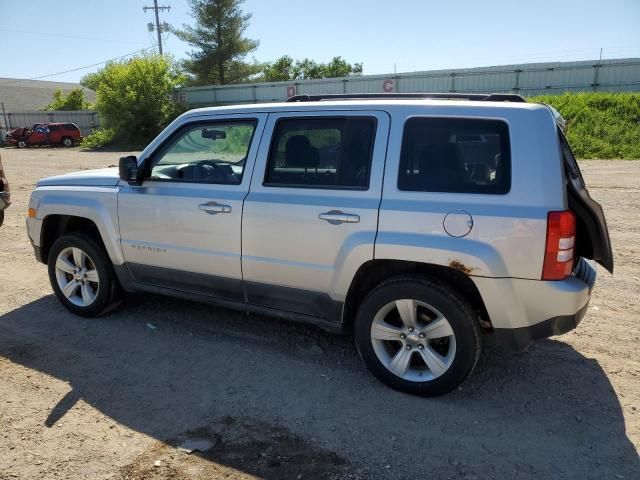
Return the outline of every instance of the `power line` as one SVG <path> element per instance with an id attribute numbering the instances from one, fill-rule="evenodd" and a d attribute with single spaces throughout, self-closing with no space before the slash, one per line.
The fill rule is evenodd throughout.
<path id="1" fill-rule="evenodd" d="M 154 45 L 149 47 L 117 57 L 113 58 L 100 62 L 90 65 L 76 68 L 60 72 L 29 78 L 23 79 L 19 79 L 9 82 L 0 83 L 0 85 L 6 85 L 23 82 L 23 81 L 38 80 L 44 78 L 60 75 L 77 71 L 85 69 L 104 64 L 109 62 L 119 60 L 157 47 Z"/>
<path id="2" fill-rule="evenodd" d="M 159 15 L 159 11 L 163 11 L 165 10 L 170 11 L 171 7 L 169 6 L 158 6 L 157 0 L 154 0 L 154 7 L 147 6 L 143 6 L 143 10 L 146 14 L 147 10 L 154 10 L 155 16 L 155 28 L 157 32 L 159 54 L 163 56 L 162 46 L 162 42 L 161 33 L 166 27 L 160 25 Z"/>
<path id="3" fill-rule="evenodd" d="M 0 29 L 0 32 L 16 33 L 20 33 L 32 35 L 37 35 L 58 37 L 65 38 L 85 40 L 101 41 L 113 43 L 119 43 L 134 44 L 136 43 L 141 44 L 147 42 L 134 42 L 118 40 L 102 38 L 88 37 L 46 32 L 37 32 L 20 30 L 4 29 Z"/>

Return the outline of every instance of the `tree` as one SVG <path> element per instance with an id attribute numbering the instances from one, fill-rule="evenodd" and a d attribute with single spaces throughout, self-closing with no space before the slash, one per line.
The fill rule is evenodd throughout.
<path id="1" fill-rule="evenodd" d="M 190 59 L 184 61 L 184 68 L 190 75 L 191 82 L 196 85 L 211 84 L 228 84 L 246 81 L 253 75 L 259 72 L 260 66 L 255 63 L 248 63 L 244 61 L 246 55 L 256 50 L 260 42 L 243 37 L 244 32 L 248 26 L 251 15 L 243 13 L 240 7 L 244 0 L 189 0 L 192 15 L 196 22 L 196 26 L 183 25 L 183 30 L 173 30 L 177 37 L 195 47 L 194 51 L 189 52 Z"/>
<path id="2" fill-rule="evenodd" d="M 297 79 L 300 74 L 299 68 L 294 60 L 290 56 L 284 55 L 276 60 L 272 63 L 267 63 L 263 68 L 262 76 L 261 80 L 272 82 L 277 81 L 283 81 Z"/>
<path id="3" fill-rule="evenodd" d="M 362 75 L 362 63 L 350 64 L 339 56 L 335 57 L 328 63 L 319 63 L 307 58 L 295 61 L 290 57 L 286 55 L 279 58 L 275 61 L 264 66 L 261 80 L 268 81 L 284 81 L 310 79 L 330 78 L 334 78 L 358 75 Z"/>
<path id="4" fill-rule="evenodd" d="M 90 103 L 85 98 L 83 88 L 78 88 L 69 91 L 66 95 L 61 89 L 56 89 L 53 94 L 53 102 L 43 107 L 43 110 L 62 111 L 69 111 L 84 110 L 90 108 Z"/>
<path id="5" fill-rule="evenodd" d="M 336 78 L 341 77 L 362 75 L 363 68 L 361 63 L 355 63 L 352 65 L 347 62 L 339 56 L 332 59 L 328 64 L 324 65 L 324 78 Z"/>
<path id="6" fill-rule="evenodd" d="M 102 143 L 112 141 L 139 144 L 147 142 L 160 132 L 183 108 L 172 100 L 173 90 L 184 82 L 184 76 L 177 71 L 173 62 L 169 57 L 156 55 L 145 55 L 118 62 L 111 62 L 97 72 L 84 77 L 80 82 L 96 90 L 96 100 L 95 107 L 100 114 L 104 131 L 98 135 Z"/>

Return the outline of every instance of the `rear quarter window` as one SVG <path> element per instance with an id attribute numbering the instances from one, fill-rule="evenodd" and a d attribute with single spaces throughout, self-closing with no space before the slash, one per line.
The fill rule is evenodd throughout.
<path id="1" fill-rule="evenodd" d="M 511 157 L 508 125 L 504 122 L 497 120 L 475 119 L 414 117 L 407 120 L 404 131 L 398 179 L 398 189 L 406 191 L 463 193 L 505 194 L 509 192 L 511 184 Z"/>

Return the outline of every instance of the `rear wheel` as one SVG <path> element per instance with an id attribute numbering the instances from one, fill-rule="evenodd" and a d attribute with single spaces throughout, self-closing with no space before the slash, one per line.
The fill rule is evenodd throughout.
<path id="1" fill-rule="evenodd" d="M 77 233 L 63 235 L 55 241 L 50 250 L 48 257 L 48 268 L 51 285 L 59 301 L 70 311 L 81 316 L 92 317 L 105 313 L 119 303 L 121 295 L 120 288 L 108 256 L 102 247 L 91 237 Z"/>
<path id="2" fill-rule="evenodd" d="M 385 282 L 370 292 L 359 308 L 355 323 L 355 338 L 358 350 L 366 365 L 375 376 L 386 384 L 403 392 L 426 396 L 437 396 L 453 390 L 467 378 L 477 363 L 481 349 L 480 329 L 469 306 L 457 292 L 446 286 L 424 279 L 409 277 L 399 277 Z"/>
<path id="3" fill-rule="evenodd" d="M 64 147 L 71 147 L 74 145 L 74 141 L 73 138 L 69 137 L 65 137 L 62 139 L 62 143 Z"/>
<path id="4" fill-rule="evenodd" d="M 26 141 L 24 140 L 19 140 L 17 143 L 17 148 L 26 148 L 28 145 Z"/>

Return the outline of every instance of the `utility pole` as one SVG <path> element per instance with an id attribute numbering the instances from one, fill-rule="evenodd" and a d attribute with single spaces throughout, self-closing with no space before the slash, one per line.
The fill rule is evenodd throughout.
<path id="1" fill-rule="evenodd" d="M 154 10 L 155 16 L 155 28 L 157 33 L 158 41 L 159 54 L 163 56 L 161 33 L 167 28 L 160 24 L 159 15 L 159 11 L 167 10 L 168 11 L 172 8 L 169 6 L 158 6 L 157 0 L 154 0 L 154 6 L 144 6 L 143 10 L 146 14 L 147 10 Z"/>

